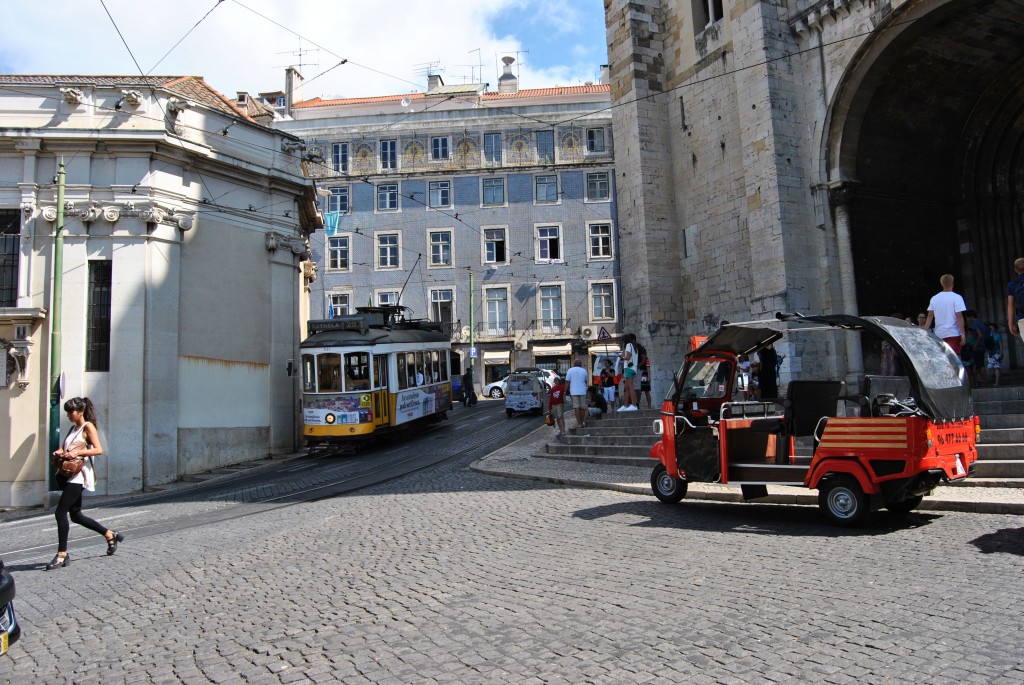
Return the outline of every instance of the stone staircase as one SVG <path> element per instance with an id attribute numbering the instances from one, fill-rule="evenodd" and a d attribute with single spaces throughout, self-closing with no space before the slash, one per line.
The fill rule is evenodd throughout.
<path id="1" fill-rule="evenodd" d="M 980 416 L 982 429 L 978 444 L 979 457 L 974 476 L 961 485 L 981 487 L 1011 487 L 1024 488 L 1024 384 L 1018 385 L 976 389 L 973 394 L 975 411 Z M 658 440 L 652 429 L 653 420 L 660 417 L 660 411 L 644 409 L 636 412 L 609 412 L 600 421 L 591 421 L 584 430 L 569 431 L 560 439 L 547 440 L 543 452 L 532 454 L 536 458 L 577 462 L 605 466 L 626 466 L 652 468 L 657 464 L 649 456 L 650 449 Z"/>

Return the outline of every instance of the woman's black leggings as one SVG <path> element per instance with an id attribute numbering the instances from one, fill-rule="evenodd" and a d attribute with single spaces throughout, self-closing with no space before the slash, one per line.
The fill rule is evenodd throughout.
<path id="1" fill-rule="evenodd" d="M 69 519 L 77 524 L 88 528 L 100 534 L 105 536 L 108 529 L 94 520 L 82 514 L 82 497 L 84 485 L 77 483 L 65 483 L 62 488 L 62 493 L 55 512 L 58 531 L 58 552 L 66 552 L 70 526 Z"/>

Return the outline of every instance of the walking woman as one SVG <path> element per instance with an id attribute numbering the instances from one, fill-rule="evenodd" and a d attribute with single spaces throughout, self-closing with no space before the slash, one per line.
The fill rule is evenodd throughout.
<path id="1" fill-rule="evenodd" d="M 95 491 L 95 475 L 93 457 L 102 455 L 103 451 L 95 424 L 96 420 L 94 407 L 90 399 L 75 397 L 64 403 L 64 410 L 73 426 L 64 440 L 62 447 L 54 452 L 54 456 L 66 458 L 85 457 L 82 469 L 69 479 L 58 474 L 57 481 L 62 493 L 55 512 L 58 532 L 58 553 L 46 567 L 46 571 L 69 565 L 70 561 L 67 550 L 69 531 L 69 519 L 104 536 L 108 544 L 107 555 L 114 554 L 119 543 L 125 539 L 123 534 L 110 530 L 82 513 L 82 500 L 83 490 Z"/>

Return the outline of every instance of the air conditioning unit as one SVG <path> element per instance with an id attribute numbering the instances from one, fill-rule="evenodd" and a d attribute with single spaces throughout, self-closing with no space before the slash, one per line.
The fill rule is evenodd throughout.
<path id="1" fill-rule="evenodd" d="M 525 343 L 520 341 L 515 343 L 515 349 L 520 350 L 525 349 L 526 345 Z"/>
<path id="2" fill-rule="evenodd" d="M 597 332 L 593 328 L 587 327 L 581 328 L 581 336 L 586 340 L 592 340 L 596 339 Z"/>

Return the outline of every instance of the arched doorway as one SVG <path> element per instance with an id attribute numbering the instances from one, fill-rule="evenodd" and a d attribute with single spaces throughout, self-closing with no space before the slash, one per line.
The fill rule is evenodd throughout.
<path id="1" fill-rule="evenodd" d="M 848 211 L 858 310 L 863 314 L 914 313 L 925 308 L 943 273 L 952 273 L 968 305 L 986 320 L 1006 324 L 1006 282 L 1011 278 L 1013 259 L 1024 255 L 1024 0 L 992 0 L 970 1 L 925 0 L 908 3 L 888 15 L 854 59 L 837 95 L 830 137 L 828 164 L 833 178 L 852 182 Z M 1013 351 L 1009 363 L 1016 368 L 1024 363 Z"/>

